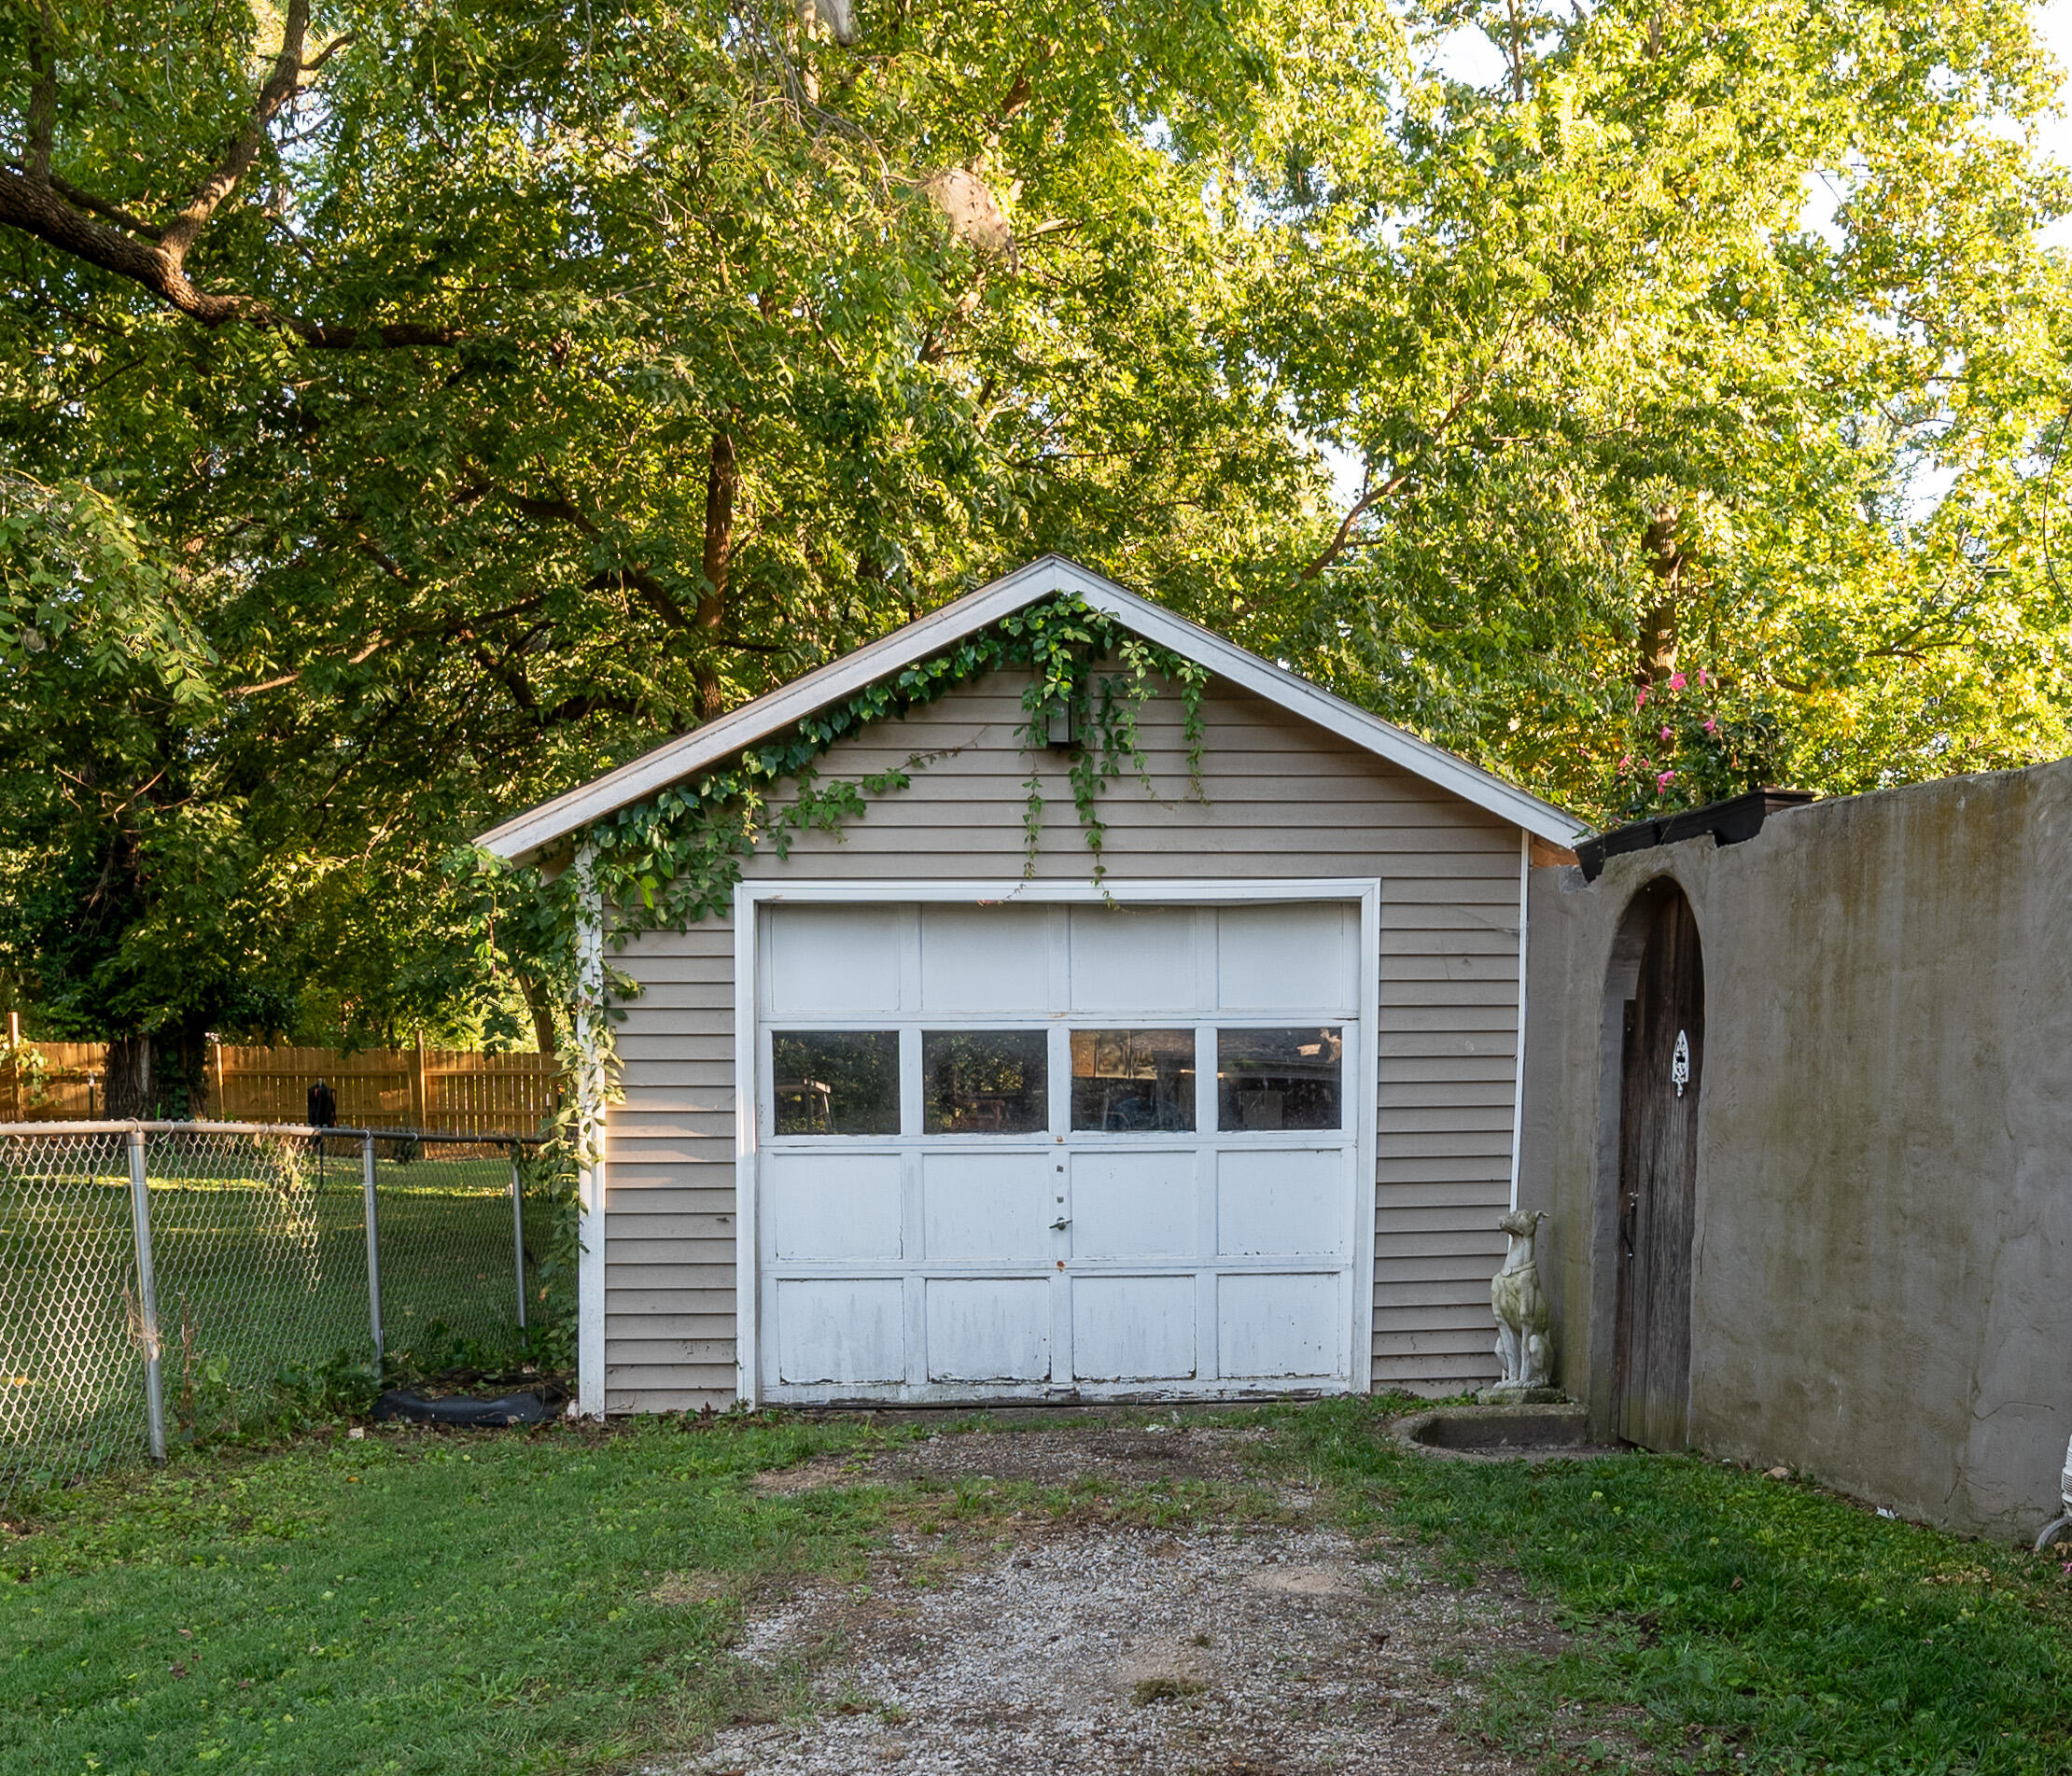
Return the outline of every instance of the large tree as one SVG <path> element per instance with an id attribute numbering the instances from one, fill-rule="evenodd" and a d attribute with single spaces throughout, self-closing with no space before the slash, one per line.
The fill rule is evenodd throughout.
<path id="1" fill-rule="evenodd" d="M 1458 50 L 1463 33 L 1498 51 L 1483 82 L 1427 75 L 1405 89 L 1377 145 L 1315 133 L 1306 146 L 1316 200 L 1260 307 L 1270 314 L 1258 350 L 1284 367 L 1302 423 L 1360 461 L 1365 482 L 1326 544 L 1248 613 L 1248 633 L 1377 706 L 1603 818 L 1702 800 L 1765 777 L 1841 791 L 2065 752 L 2067 608 L 2052 543 L 2068 515 L 2058 464 L 2071 388 L 2065 259 L 2038 231 L 2066 210 L 2065 178 L 2037 148 L 2060 75 L 2037 48 L 2021 0 L 1790 0 L 1726 8 L 1630 0 L 1571 8 L 1448 0 L 1416 11 L 1412 29 Z"/>
<path id="2" fill-rule="evenodd" d="M 2061 439 L 2068 405 L 2064 259 L 2037 243 L 2065 199 L 2031 134 L 2055 82 L 2018 0 L 1780 0 L 1726 10 L 1645 0 L 1565 8 L 1451 0 L 1341 17 L 1323 0 L 1140 4 L 422 4 L 135 6 L 12 0 L 0 14 L 0 462 L 7 520 L 0 642 L 13 717 L 0 725 L 0 964 L 49 1020 L 161 1037 L 176 1056 L 211 1022 L 324 1021 L 361 1037 L 485 1002 L 510 1029 L 532 1008 L 480 981 L 434 860 L 471 829 L 804 670 L 1045 546 L 1065 550 L 1602 818 L 1781 776 L 1840 790 L 2064 751 Z M 1333 509 L 1317 447 L 1355 461 L 1365 483 Z M 1448 77 L 1439 46 L 1494 48 L 1488 79 Z"/>
<path id="3" fill-rule="evenodd" d="M 1252 155 L 1295 114 L 1355 109 L 1365 78 L 1301 5 L 877 8 L 857 23 L 748 6 L 355 5 L 134 9 L 32 2 L 7 14 L 4 377 L 0 456 L 61 500 L 119 499 L 212 664 L 145 758 L 94 766 L 91 796 L 66 751 L 98 746 L 98 710 L 39 739 L 45 781 L 12 829 L 17 874 L 53 887 L 9 919 L 10 960 L 43 1002 L 108 1027 L 192 1031 L 218 1007 L 327 982 L 351 1033 L 373 1034 L 454 989 L 431 861 L 473 827 L 810 667 L 1046 544 L 1091 555 L 1143 581 L 1230 592 L 1238 566 L 1283 543 L 1317 471 L 1287 427 L 1273 367 L 1230 350 L 1257 242 L 1201 202 L 1204 186 L 1253 184 Z M 150 860 L 162 808 L 205 810 L 203 879 L 234 878 L 250 930 L 196 936 L 235 981 L 174 992 L 136 952 L 168 874 Z M 83 972 L 60 930 L 83 893 L 105 941 Z M 72 636 L 63 607 L 99 570 L 75 562 L 43 627 Z M 55 685 L 69 642 L 8 667 Z"/>

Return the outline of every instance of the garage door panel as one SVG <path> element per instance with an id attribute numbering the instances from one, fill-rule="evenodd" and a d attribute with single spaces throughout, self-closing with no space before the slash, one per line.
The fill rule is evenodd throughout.
<path id="1" fill-rule="evenodd" d="M 1071 1010 L 1088 1013 L 1166 1013 L 1195 1008 L 1198 999 L 1196 951 L 1198 920 L 1193 909 L 1074 906 L 1070 911 L 1070 986 Z"/>
<path id="2" fill-rule="evenodd" d="M 1199 1245 L 1196 1148 L 1151 1153 L 1078 1153 L 1071 1160 L 1071 1252 L 1074 1259 L 1129 1260 L 1191 1257 Z"/>
<path id="3" fill-rule="evenodd" d="M 770 964 L 769 1011 L 782 1016 L 814 1013 L 895 1011 L 900 1007 L 901 929 L 910 915 L 899 907 L 797 907 L 776 908 L 769 916 L 764 935 Z"/>
<path id="4" fill-rule="evenodd" d="M 811 1155 L 786 1154 L 767 1158 L 762 1172 L 770 1257 L 778 1261 L 807 1260 L 898 1259 L 902 1254 L 902 1163 L 898 1154 Z"/>
<path id="5" fill-rule="evenodd" d="M 932 1381 L 973 1382 L 1029 1382 L 1047 1379 L 1050 1374 L 1050 1283 L 1039 1277 L 1023 1279 L 930 1280 L 926 1286 L 928 1377 Z"/>
<path id="6" fill-rule="evenodd" d="M 1048 908 L 924 905 L 920 910 L 920 1008 L 935 1013 L 981 1013 L 990 1015 L 1041 1014 L 1048 1009 L 1051 988 Z"/>
<path id="7" fill-rule="evenodd" d="M 1217 992 L 1219 1008 L 1232 1012 L 1260 1012 L 1299 1007 L 1347 1014 L 1355 1009 L 1351 995 L 1357 977 L 1357 926 L 1349 909 L 1336 904 L 1291 904 L 1222 909 L 1217 916 Z"/>
<path id="8" fill-rule="evenodd" d="M 1089 1381 L 1144 1381 L 1190 1378 L 1197 1371 L 1196 1283 L 1192 1275 L 1078 1277 L 1071 1282 L 1074 1378 Z"/>
<path id="9" fill-rule="evenodd" d="M 1256 1379 L 1328 1378 L 1340 1369 L 1341 1284 L 1338 1273 L 1319 1274 L 1256 1273 L 1223 1275 L 1217 1283 L 1218 1365 L 1224 1377 Z"/>
<path id="10" fill-rule="evenodd" d="M 1172 1397 L 1343 1385 L 1356 1347 L 1354 1279 L 1378 1216 L 1358 1157 L 1376 1109 L 1358 906 L 1305 902 L 1130 906 L 1010 899 L 1002 904 L 919 902 L 823 905 L 787 900 L 762 919 L 754 1169 L 760 1380 L 774 1401 Z M 1309 1073 L 1277 1048 L 1325 1028 L 1343 1031 L 1342 1129 L 1336 1115 L 1233 1116 L 1221 1074 L 1265 1093 Z M 870 1069 L 837 1066 L 853 1047 L 879 1056 Z M 797 1114 L 803 1081 L 817 1091 L 818 1114 Z M 897 1055 L 897 1102 L 885 1083 Z"/>
<path id="11" fill-rule="evenodd" d="M 903 1283 L 898 1280 L 866 1278 L 851 1280 L 780 1280 L 775 1284 L 777 1366 L 779 1380 L 790 1385 L 867 1384 L 903 1380 L 905 1374 Z"/>
<path id="12" fill-rule="evenodd" d="M 1044 1261 L 1051 1252 L 1050 1223 L 1057 1218 L 1056 1164 L 1048 1154 L 991 1154 L 950 1152 L 925 1154 L 921 1160 L 921 1211 L 923 1252 L 929 1260 L 965 1263 Z"/>
<path id="13" fill-rule="evenodd" d="M 1340 1256 L 1347 1252 L 1351 1236 L 1350 1159 L 1344 1148 L 1226 1151 L 1217 1154 L 1217 1252 L 1219 1256 Z"/>

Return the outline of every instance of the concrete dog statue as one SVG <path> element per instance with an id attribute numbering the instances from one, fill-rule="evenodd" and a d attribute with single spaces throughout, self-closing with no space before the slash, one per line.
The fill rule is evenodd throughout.
<path id="1" fill-rule="evenodd" d="M 1499 1326 L 1496 1351 L 1504 1369 L 1501 1382 L 1482 1392 L 1481 1399 L 1494 1403 L 1555 1397 L 1550 1385 L 1551 1354 L 1548 1301 L 1537 1269 L 1535 1242 L 1538 1226 L 1547 1216 L 1541 1210 L 1514 1210 L 1502 1217 L 1497 1225 L 1510 1237 L 1505 1262 L 1491 1282 L 1491 1304 Z"/>

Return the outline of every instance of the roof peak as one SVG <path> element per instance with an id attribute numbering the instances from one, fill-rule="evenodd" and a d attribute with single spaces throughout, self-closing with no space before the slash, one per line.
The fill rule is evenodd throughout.
<path id="1" fill-rule="evenodd" d="M 1044 597 L 1071 592 L 1141 636 L 1551 843 L 1570 846 L 1591 830 L 1567 812 L 1127 589 L 1055 551 L 711 721 L 493 828 L 479 841 L 487 849 L 512 861 L 528 860 L 602 818 L 718 763 L 764 737 Z"/>

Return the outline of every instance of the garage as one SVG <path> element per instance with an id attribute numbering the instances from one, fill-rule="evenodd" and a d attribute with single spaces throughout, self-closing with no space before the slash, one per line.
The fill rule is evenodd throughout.
<path id="1" fill-rule="evenodd" d="M 622 764 L 485 834 L 485 848 L 582 884 L 599 850 L 645 859 L 637 906 L 582 888 L 576 1048 L 610 1032 L 581 1071 L 579 1410 L 603 1416 L 774 1405 L 911 1405 L 1253 1397 L 1396 1388 L 1452 1394 L 1496 1376 L 1490 1293 L 1517 1179 L 1528 879 L 1586 831 L 1561 810 L 1073 563 L 1048 555 Z"/>
<path id="2" fill-rule="evenodd" d="M 1294 889 L 1251 885 L 1241 903 L 1176 905 L 1089 897 L 1001 905 L 942 898 L 915 902 L 801 904 L 791 890 L 757 917 L 755 1220 L 760 1397 L 774 1403 L 1183 1395 L 1345 1389 L 1354 1382 L 1365 1248 L 1359 1158 L 1375 1096 L 1362 994 L 1363 901 L 1341 886 L 1299 899 L 1260 900 Z"/>

